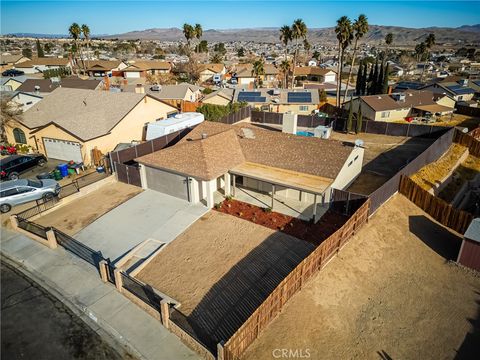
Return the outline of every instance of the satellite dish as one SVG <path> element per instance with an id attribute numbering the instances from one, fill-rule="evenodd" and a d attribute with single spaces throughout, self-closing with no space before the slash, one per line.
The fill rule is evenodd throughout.
<path id="1" fill-rule="evenodd" d="M 364 143 L 364 141 L 360 139 L 356 139 L 355 142 L 354 141 L 356 147 L 363 147 Z"/>

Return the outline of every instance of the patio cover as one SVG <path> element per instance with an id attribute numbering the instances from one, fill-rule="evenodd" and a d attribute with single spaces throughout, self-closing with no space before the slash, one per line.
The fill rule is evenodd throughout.
<path id="1" fill-rule="evenodd" d="M 454 109 L 449 107 L 437 104 L 432 104 L 428 105 L 422 105 L 414 106 L 414 108 L 422 111 L 429 112 L 433 114 L 439 112 L 437 113 L 449 112 L 454 110 Z"/>
<path id="2" fill-rule="evenodd" d="M 333 183 L 333 179 L 292 171 L 250 162 L 245 162 L 228 171 L 232 174 L 243 176 L 281 186 L 314 194 L 318 194 L 320 195 Z"/>

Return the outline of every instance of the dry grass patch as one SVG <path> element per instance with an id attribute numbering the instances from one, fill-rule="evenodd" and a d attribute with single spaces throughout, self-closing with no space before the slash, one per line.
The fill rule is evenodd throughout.
<path id="1" fill-rule="evenodd" d="M 456 194 L 465 182 L 472 180 L 480 171 L 480 158 L 470 155 L 469 155 L 465 161 L 454 171 L 452 181 L 440 192 L 439 197 L 448 202 L 452 201 Z"/>
<path id="2" fill-rule="evenodd" d="M 445 154 L 437 161 L 427 165 L 422 168 L 416 173 L 411 176 L 412 180 L 413 180 L 424 189 L 428 191 L 433 188 L 436 184 L 448 175 L 455 167 L 459 159 L 465 152 L 467 148 L 458 144 L 453 144 Z"/>

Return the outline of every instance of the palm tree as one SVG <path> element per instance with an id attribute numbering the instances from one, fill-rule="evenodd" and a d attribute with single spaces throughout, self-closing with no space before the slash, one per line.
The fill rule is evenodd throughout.
<path id="1" fill-rule="evenodd" d="M 79 39 L 81 34 L 81 29 L 78 23 L 72 23 L 68 30 L 70 36 L 73 40 L 74 44 L 74 60 L 76 64 L 77 62 L 77 53 L 79 49 L 78 42 Z M 82 58 L 82 62 L 83 64 L 83 60 Z"/>
<path id="2" fill-rule="evenodd" d="M 258 87 L 258 85 L 260 81 L 260 76 L 265 74 L 264 67 L 264 63 L 262 59 L 258 60 L 257 60 L 253 63 L 252 72 L 252 76 L 255 76 L 255 87 Z"/>
<path id="3" fill-rule="evenodd" d="M 346 88 L 348 90 L 353 68 L 355 63 L 356 54 L 357 50 L 358 42 L 368 31 L 369 27 L 367 18 L 365 15 L 361 14 L 355 21 L 353 25 L 354 36 L 355 38 L 354 46 L 351 64 L 348 77 L 347 79 Z M 344 96 L 343 102 L 346 102 L 347 91 L 345 91 Z M 356 75 L 359 76 L 361 67 Z"/>
<path id="4" fill-rule="evenodd" d="M 199 41 L 203 34 L 203 30 L 201 25 L 197 23 L 194 28 L 194 37 Z"/>
<path id="5" fill-rule="evenodd" d="M 307 59 L 310 60 L 310 55 L 311 45 L 307 39 L 305 38 L 303 42 L 303 46 L 307 56 Z"/>
<path id="6" fill-rule="evenodd" d="M 283 83 L 285 88 L 288 88 L 288 75 L 290 71 L 291 65 L 290 61 L 289 61 L 286 59 L 282 61 L 279 66 L 280 71 L 283 75 Z"/>
<path id="7" fill-rule="evenodd" d="M 288 44 L 292 39 L 292 32 L 289 26 L 287 25 L 285 25 L 280 28 L 280 39 L 285 48 L 285 60 L 287 60 L 287 50 Z"/>
<path id="8" fill-rule="evenodd" d="M 294 87 L 295 75 L 295 68 L 297 64 L 298 50 L 298 40 L 301 39 L 306 39 L 307 32 L 308 30 L 306 25 L 303 21 L 302 19 L 296 19 L 293 23 L 291 28 L 292 36 L 292 37 L 295 41 L 295 48 L 293 64 L 292 84 L 292 88 Z"/>
<path id="9" fill-rule="evenodd" d="M 430 57 L 430 50 L 435 43 L 435 35 L 432 33 L 430 33 L 425 40 L 424 45 L 425 43 L 425 51 L 426 55 L 427 55 L 423 65 L 423 68 L 421 76 L 420 81 L 422 81 L 424 74 L 426 66 L 426 62 Z"/>
<path id="10" fill-rule="evenodd" d="M 82 32 L 87 46 L 87 54 L 90 50 L 90 30 L 87 24 L 82 24 L 81 29 Z M 87 56 L 87 69 L 89 66 L 89 55 L 90 57 L 89 53 Z M 86 69 L 84 66 L 84 70 L 86 73 Z"/>
<path id="11" fill-rule="evenodd" d="M 390 45 L 393 43 L 393 34 L 391 33 L 387 33 L 385 37 L 386 48 L 385 53 L 385 59 L 387 58 Z"/>
<path id="12" fill-rule="evenodd" d="M 195 30 L 192 25 L 185 23 L 183 26 L 183 33 L 185 38 L 186 38 L 188 50 L 190 53 L 190 44 L 191 40 L 195 37 Z"/>
<path id="13" fill-rule="evenodd" d="M 335 28 L 335 33 L 337 34 L 338 46 L 339 47 L 338 51 L 337 84 L 336 103 L 337 107 L 340 107 L 341 76 L 341 72 L 343 67 L 343 59 L 345 50 L 353 39 L 352 25 L 350 20 L 347 16 L 343 16 L 337 20 L 337 24 Z"/>

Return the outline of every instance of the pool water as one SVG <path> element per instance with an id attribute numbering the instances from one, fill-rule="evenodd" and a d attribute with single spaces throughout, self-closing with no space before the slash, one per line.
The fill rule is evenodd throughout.
<path id="1" fill-rule="evenodd" d="M 299 136 L 313 137 L 314 135 L 314 133 L 306 131 L 299 131 L 295 134 Z"/>

